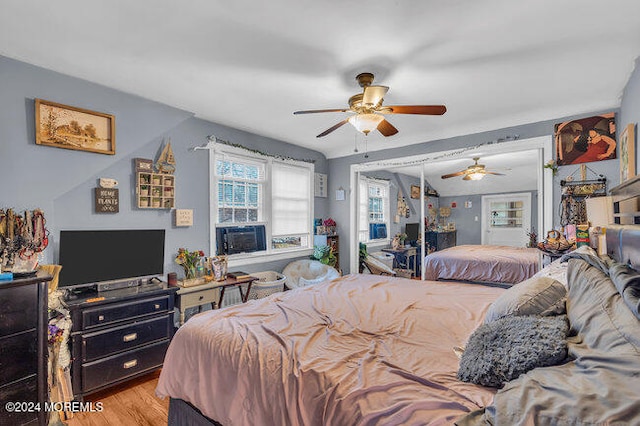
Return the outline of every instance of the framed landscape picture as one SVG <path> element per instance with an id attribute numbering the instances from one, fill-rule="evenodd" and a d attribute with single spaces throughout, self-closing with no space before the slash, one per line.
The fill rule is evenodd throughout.
<path id="1" fill-rule="evenodd" d="M 635 176 L 635 168 L 635 125 L 630 123 L 623 131 L 620 137 L 620 181 L 621 183 Z"/>
<path id="2" fill-rule="evenodd" d="M 60 104 L 39 99 L 35 99 L 35 126 L 36 144 L 68 149 L 78 150 L 111 155 L 115 155 L 115 117 L 112 115 Z"/>

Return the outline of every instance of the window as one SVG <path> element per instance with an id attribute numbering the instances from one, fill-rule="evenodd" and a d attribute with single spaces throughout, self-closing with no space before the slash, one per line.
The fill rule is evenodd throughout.
<path id="1" fill-rule="evenodd" d="M 212 177 L 211 189 L 212 209 L 211 225 L 212 233 L 212 253 L 215 253 L 215 226 L 224 226 L 248 224 L 264 224 L 266 229 L 267 249 L 261 255 L 277 254 L 283 252 L 310 249 L 312 244 L 313 191 L 312 184 L 314 169 L 312 164 L 298 161 L 276 159 L 258 154 L 249 153 L 242 149 L 222 145 L 217 146 L 211 151 Z"/>
<path id="2" fill-rule="evenodd" d="M 359 183 L 359 241 L 364 242 L 376 240 L 387 240 L 387 230 L 389 227 L 389 182 L 381 180 L 361 176 Z"/>
<path id="3" fill-rule="evenodd" d="M 226 156 L 216 159 L 215 167 L 217 180 L 217 196 L 218 218 L 217 223 L 236 223 L 257 222 L 261 220 L 262 204 L 264 189 L 265 163 L 251 161 L 247 159 Z"/>

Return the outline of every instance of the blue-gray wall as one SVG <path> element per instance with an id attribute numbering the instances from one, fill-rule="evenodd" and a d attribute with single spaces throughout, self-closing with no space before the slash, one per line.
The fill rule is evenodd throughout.
<path id="1" fill-rule="evenodd" d="M 264 152 L 304 159 L 314 159 L 317 172 L 328 173 L 328 162 L 321 153 L 194 118 L 192 113 L 0 56 L 0 208 L 14 208 L 17 212 L 37 208 L 44 210 L 50 235 L 50 245 L 41 260 L 45 262 L 57 262 L 59 231 L 66 229 L 167 229 L 165 273 L 179 270 L 172 260 L 179 247 L 209 251 L 208 155 L 206 151 L 191 151 L 192 147 L 205 144 L 207 135 L 214 134 L 219 138 Z M 36 145 L 34 134 L 34 97 L 115 115 L 116 119 L 116 155 L 112 156 Z M 176 208 L 194 209 L 194 226 L 186 228 L 175 228 L 170 210 L 139 210 L 134 207 L 134 179 L 132 159 L 138 157 L 155 159 L 163 142 L 170 138 L 176 160 Z M 119 180 L 120 212 L 116 214 L 94 214 L 93 190 L 100 176 Z M 249 272 L 264 270 L 281 270 L 288 261 L 242 267 Z M 328 198 L 315 198 L 315 217 L 326 217 L 328 210 Z"/>
<path id="2" fill-rule="evenodd" d="M 640 147 L 638 131 L 638 124 L 640 121 L 640 57 L 635 60 L 635 68 L 624 90 L 621 105 L 620 114 L 617 121 L 620 131 L 629 124 L 635 124 L 636 151 L 636 174 L 640 174 Z"/>

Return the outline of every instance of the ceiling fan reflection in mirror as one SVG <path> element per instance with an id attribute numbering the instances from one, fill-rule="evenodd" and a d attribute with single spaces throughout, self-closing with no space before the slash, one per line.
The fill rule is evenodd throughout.
<path id="1" fill-rule="evenodd" d="M 348 122 L 354 126 L 357 130 L 367 135 L 373 130 L 377 130 L 386 137 L 394 135 L 399 131 L 383 116 L 386 114 L 443 115 L 447 108 L 443 105 L 423 105 L 383 106 L 382 104 L 389 87 L 385 86 L 372 85 L 374 78 L 373 73 L 361 73 L 356 76 L 356 80 L 363 89 L 362 93 L 355 94 L 348 100 L 349 108 L 294 111 L 294 115 L 303 114 L 334 112 L 346 112 L 354 114 L 316 136 L 323 137 L 339 128 Z"/>
<path id="2" fill-rule="evenodd" d="M 478 164 L 479 157 L 473 157 L 474 164 L 461 171 L 440 176 L 443 179 L 447 179 L 452 177 L 463 176 L 462 180 L 480 180 L 487 174 L 503 176 L 505 174 L 487 170 L 483 164 Z"/>

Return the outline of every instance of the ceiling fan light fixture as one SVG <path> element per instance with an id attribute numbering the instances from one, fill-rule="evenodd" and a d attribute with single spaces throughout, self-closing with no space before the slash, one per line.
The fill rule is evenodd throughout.
<path id="1" fill-rule="evenodd" d="M 348 120 L 357 130 L 367 135 L 373 130 L 375 130 L 378 126 L 384 119 L 383 115 L 372 113 L 365 113 L 361 114 L 357 114 L 352 116 Z"/>
<path id="2" fill-rule="evenodd" d="M 479 172 L 475 172 L 467 175 L 470 181 L 471 180 L 481 180 L 486 175 L 483 173 Z"/>

